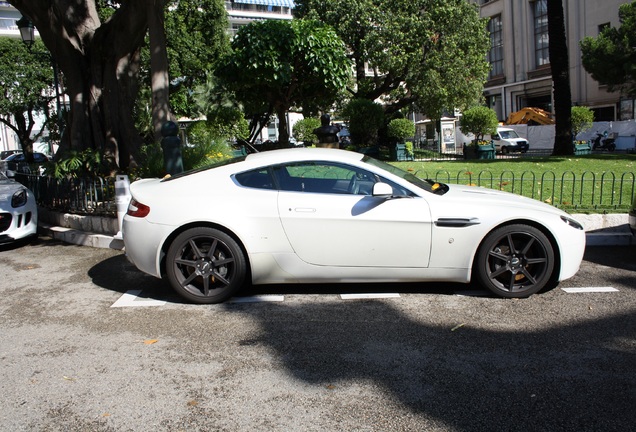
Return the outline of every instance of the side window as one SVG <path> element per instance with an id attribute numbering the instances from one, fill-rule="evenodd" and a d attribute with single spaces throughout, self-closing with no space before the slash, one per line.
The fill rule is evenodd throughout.
<path id="1" fill-rule="evenodd" d="M 240 173 L 235 175 L 236 182 L 242 186 L 251 188 L 264 189 L 275 189 L 273 183 L 272 178 L 267 168 L 261 168 L 261 169 Z"/>
<path id="2" fill-rule="evenodd" d="M 275 167 L 274 172 L 281 190 L 292 192 L 302 192 L 332 194 L 349 194 L 370 195 L 375 179 L 373 175 L 367 171 L 346 165 L 327 162 L 302 162 Z"/>

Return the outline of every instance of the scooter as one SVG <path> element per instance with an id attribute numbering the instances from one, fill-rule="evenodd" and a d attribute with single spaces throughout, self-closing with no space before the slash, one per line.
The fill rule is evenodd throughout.
<path id="1" fill-rule="evenodd" d="M 607 150 L 612 153 L 616 148 L 615 139 L 612 137 L 608 137 L 607 130 L 602 134 L 596 132 L 596 138 L 594 139 L 592 149 L 595 150 L 599 149 L 600 150 Z"/>

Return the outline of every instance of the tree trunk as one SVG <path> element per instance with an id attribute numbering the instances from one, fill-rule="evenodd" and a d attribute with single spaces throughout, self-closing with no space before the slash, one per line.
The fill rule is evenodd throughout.
<path id="1" fill-rule="evenodd" d="M 278 143 L 283 146 L 287 146 L 289 143 L 289 136 L 287 118 L 287 109 L 283 106 L 278 106 L 276 109 L 276 113 L 279 121 L 278 128 Z"/>
<path id="2" fill-rule="evenodd" d="M 34 159 L 33 152 L 33 147 L 34 141 L 31 137 L 31 132 L 35 123 L 31 111 L 27 111 L 29 113 L 19 112 L 14 113 L 13 117 L 15 122 L 15 126 L 9 123 L 8 125 L 18 136 L 25 159 L 26 163 L 33 163 Z M 29 119 L 24 119 L 26 114 Z"/>
<path id="3" fill-rule="evenodd" d="M 562 0 L 547 0 L 549 44 L 549 53 L 554 91 L 555 113 L 555 128 L 556 132 L 553 155 L 574 155 L 574 150 L 572 143 L 571 120 L 571 95 L 569 73 L 568 49 L 566 40 L 564 14 Z"/>
<path id="4" fill-rule="evenodd" d="M 162 126 L 172 118 L 169 103 L 169 85 L 168 62 L 166 50 L 166 38 L 165 34 L 163 0 L 147 0 L 149 13 L 148 19 L 150 51 L 151 75 L 152 105 L 152 117 L 155 141 L 159 142 L 162 138 L 161 133 Z"/>
<path id="5" fill-rule="evenodd" d="M 44 42 L 66 77 L 66 93 L 71 105 L 66 128 L 60 147 L 60 154 L 69 149 L 81 150 L 92 147 L 101 151 L 115 165 L 125 170 L 134 162 L 134 156 L 142 143 L 135 127 L 133 111 L 138 89 L 139 51 L 147 31 L 150 12 L 162 13 L 167 0 L 146 1 L 124 0 L 109 20 L 102 24 L 99 19 L 94 0 L 80 0 L 72 2 L 65 0 L 8 0 L 11 4 L 32 21 Z"/>

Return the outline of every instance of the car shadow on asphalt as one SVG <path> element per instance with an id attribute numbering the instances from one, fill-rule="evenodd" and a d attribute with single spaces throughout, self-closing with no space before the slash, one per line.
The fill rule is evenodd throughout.
<path id="1" fill-rule="evenodd" d="M 340 283 L 318 284 L 280 284 L 245 286 L 236 294 L 237 297 L 271 295 L 329 295 L 352 294 L 381 294 L 388 293 L 453 295 L 460 291 L 463 295 L 486 296 L 491 296 L 479 287 L 472 284 L 446 283 L 441 282 L 431 283 Z M 180 298 L 172 289 L 167 281 L 150 276 L 140 271 L 121 254 L 101 261 L 89 269 L 88 275 L 96 285 L 109 290 L 123 294 L 132 290 L 143 290 L 136 296 L 148 299 L 166 301 L 172 303 L 189 303 Z"/>
<path id="2" fill-rule="evenodd" d="M 497 314 L 491 310 L 482 316 L 467 314 L 474 320 L 459 328 L 456 320 L 466 320 L 466 311 L 452 310 L 446 315 L 439 310 L 422 309 L 413 316 L 390 302 L 369 300 L 355 303 L 333 302 L 280 304 L 274 308 L 252 307 L 240 304 L 222 304 L 226 310 L 243 314 L 258 323 L 259 333 L 237 343 L 237 349 L 253 349 L 271 351 L 293 380 L 324 389 L 325 399 L 353 397 L 349 403 L 331 408 L 329 415 L 335 418 L 349 415 L 351 407 L 363 407 L 365 399 L 382 398 L 399 407 L 398 411 L 430 420 L 432 429 L 466 431 L 489 430 L 619 430 L 633 427 L 634 411 L 629 408 L 634 401 L 633 353 L 616 345 L 615 341 L 633 337 L 634 315 L 618 315 L 596 320 L 575 321 L 568 325 L 527 327 L 523 318 L 512 327 L 496 326 Z M 383 412 L 367 413 L 380 431 L 386 419 Z"/>
<path id="3" fill-rule="evenodd" d="M 587 246 L 584 255 L 584 260 L 609 267 L 613 268 L 629 270 L 636 272 L 636 246 L 614 246 L 610 247 L 602 246 Z"/>
<path id="4" fill-rule="evenodd" d="M 170 302 L 179 303 L 184 303 L 171 289 L 167 282 L 144 273 L 140 271 L 126 259 L 125 255 L 122 254 L 111 257 L 100 262 L 89 269 L 88 276 L 92 279 L 93 283 L 102 288 L 123 294 L 132 290 L 142 290 L 136 297 L 158 300 L 164 300 L 169 299 Z"/>

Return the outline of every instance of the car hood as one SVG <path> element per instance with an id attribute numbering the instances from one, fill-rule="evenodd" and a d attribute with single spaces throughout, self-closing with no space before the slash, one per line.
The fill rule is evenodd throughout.
<path id="1" fill-rule="evenodd" d="M 563 211 L 553 206 L 540 201 L 511 193 L 482 187 L 457 185 L 449 185 L 449 190 L 444 196 L 445 199 L 456 200 L 468 204 L 483 205 L 495 208 L 500 207 L 513 207 L 517 209 L 522 208 L 549 213 L 561 215 L 568 214 Z"/>
<path id="2" fill-rule="evenodd" d="M 8 180 L 0 180 L 0 200 L 4 201 L 6 200 L 10 200 L 14 193 L 22 189 L 25 189 L 23 185 L 14 181 Z"/>

